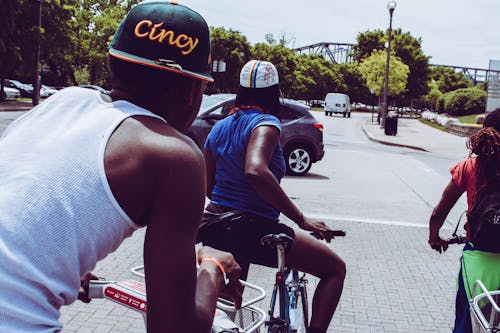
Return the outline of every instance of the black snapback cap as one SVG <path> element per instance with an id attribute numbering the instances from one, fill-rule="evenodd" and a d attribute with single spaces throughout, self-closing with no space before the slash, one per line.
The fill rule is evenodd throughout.
<path id="1" fill-rule="evenodd" d="M 164 1 L 146 1 L 138 4 L 131 9 L 118 28 L 112 40 L 109 50 L 110 55 L 122 60 L 176 73 L 205 81 L 213 82 L 210 72 L 210 33 L 206 22 L 201 15 L 187 7 L 174 2 Z"/>

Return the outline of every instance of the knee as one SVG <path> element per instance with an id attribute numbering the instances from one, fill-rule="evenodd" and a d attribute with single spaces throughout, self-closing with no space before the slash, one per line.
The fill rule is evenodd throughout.
<path id="1" fill-rule="evenodd" d="M 342 259 L 338 258 L 338 260 L 336 264 L 335 265 L 335 276 L 343 281 L 345 279 L 347 268 L 346 269 L 346 264 Z"/>
<path id="2" fill-rule="evenodd" d="M 323 266 L 324 268 L 324 276 L 321 278 L 335 278 L 335 279 L 344 281 L 346 274 L 346 264 L 341 258 L 336 255 L 332 253 L 332 254 L 328 260 L 326 260 Z"/>

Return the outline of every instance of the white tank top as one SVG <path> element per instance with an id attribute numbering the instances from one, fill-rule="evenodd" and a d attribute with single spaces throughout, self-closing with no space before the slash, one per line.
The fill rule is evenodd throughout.
<path id="1" fill-rule="evenodd" d="M 93 269 L 97 262 L 116 249 L 126 237 L 139 227 L 124 212 L 113 196 L 106 178 L 104 168 L 104 151 L 111 134 L 125 118 L 135 115 L 145 115 L 162 119 L 148 111 L 125 101 L 109 103 L 103 101 L 97 91 L 81 88 L 67 88 L 47 100 L 12 123 L 0 140 L 0 332 L 58 332 L 62 327 L 59 321 L 59 308 L 76 300 L 81 276 Z"/>

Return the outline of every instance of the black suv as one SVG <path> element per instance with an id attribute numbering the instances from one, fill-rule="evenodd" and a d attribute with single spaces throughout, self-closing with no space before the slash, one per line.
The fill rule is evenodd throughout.
<path id="1" fill-rule="evenodd" d="M 281 144 L 284 154 L 288 175 L 299 176 L 305 175 L 310 169 L 312 164 L 322 159 L 324 154 L 323 135 L 323 125 L 317 121 L 311 113 L 308 107 L 296 101 L 288 99 L 282 99 L 281 104 L 280 116 L 282 125 Z M 196 143 L 202 149 L 206 139 L 211 129 L 217 121 L 226 117 L 230 109 L 234 106 L 235 98 L 234 94 L 209 95 L 211 96 L 204 95 L 202 105 L 199 113 L 188 132 L 188 134 Z"/>

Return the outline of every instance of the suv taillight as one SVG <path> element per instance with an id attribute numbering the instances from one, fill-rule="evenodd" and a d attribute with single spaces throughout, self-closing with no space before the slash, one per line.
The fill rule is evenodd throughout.
<path id="1" fill-rule="evenodd" d="M 320 123 L 316 123 L 312 125 L 320 131 L 323 132 L 323 125 Z"/>

